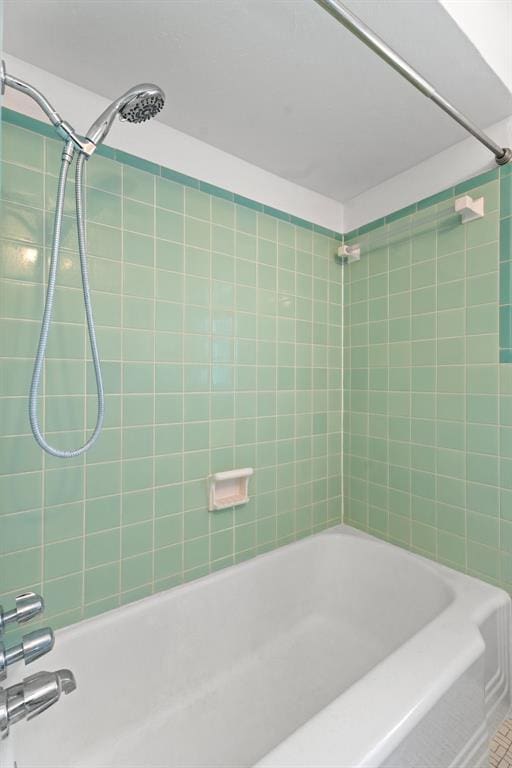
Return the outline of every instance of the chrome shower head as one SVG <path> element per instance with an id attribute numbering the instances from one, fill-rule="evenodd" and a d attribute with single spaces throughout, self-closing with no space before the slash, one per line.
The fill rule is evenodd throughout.
<path id="1" fill-rule="evenodd" d="M 165 94 L 159 87 L 153 84 L 140 84 L 133 87 L 110 105 L 93 124 L 85 136 L 97 146 L 104 140 L 113 123 L 115 117 L 118 113 L 121 119 L 133 123 L 140 123 L 152 118 L 162 109 L 165 101 Z"/>
<path id="2" fill-rule="evenodd" d="M 136 123 L 144 122 L 158 114 L 163 107 L 165 98 L 163 93 L 158 87 L 154 86 L 152 88 L 138 94 L 120 109 L 120 118 L 129 122 Z"/>

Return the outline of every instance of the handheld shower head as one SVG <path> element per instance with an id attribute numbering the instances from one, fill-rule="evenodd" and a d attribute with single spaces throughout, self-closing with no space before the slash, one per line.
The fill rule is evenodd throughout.
<path id="1" fill-rule="evenodd" d="M 155 116 L 160 112 L 164 105 L 165 98 L 163 93 L 158 87 L 154 86 L 138 94 L 120 109 L 120 119 L 135 123 L 145 122 Z"/>
<path id="2" fill-rule="evenodd" d="M 157 85 L 144 83 L 134 86 L 110 105 L 98 118 L 92 125 L 86 135 L 88 140 L 97 145 L 103 141 L 111 127 L 116 115 L 119 115 L 121 120 L 125 120 L 132 123 L 140 123 L 152 118 L 162 109 L 165 101 L 165 94 Z"/>

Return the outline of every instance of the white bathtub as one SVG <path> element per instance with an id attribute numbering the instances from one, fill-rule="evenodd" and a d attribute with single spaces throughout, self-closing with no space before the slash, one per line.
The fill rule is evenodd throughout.
<path id="1" fill-rule="evenodd" d="M 164 768 L 321 767 L 388 766 L 414 768 L 483 765 L 489 729 L 509 707 L 509 657 L 510 599 L 504 592 L 341 526 L 208 577 L 58 632 L 55 650 L 29 670 L 70 667 L 77 677 L 78 689 L 35 720 L 13 726 L 7 743 L 2 745 L 4 767 L 16 759 L 18 767 Z"/>

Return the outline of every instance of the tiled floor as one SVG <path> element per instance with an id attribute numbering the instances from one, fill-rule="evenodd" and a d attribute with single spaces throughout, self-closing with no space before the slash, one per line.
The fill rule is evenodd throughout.
<path id="1" fill-rule="evenodd" d="M 489 768 L 512 768 L 512 719 L 503 721 L 490 744 Z"/>

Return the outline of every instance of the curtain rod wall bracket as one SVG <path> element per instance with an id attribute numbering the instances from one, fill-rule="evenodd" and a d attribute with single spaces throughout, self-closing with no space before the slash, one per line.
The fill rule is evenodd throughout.
<path id="1" fill-rule="evenodd" d="M 505 165 L 510 162 L 512 161 L 512 149 L 510 148 L 504 148 L 504 151 L 502 156 L 500 157 L 496 156 L 496 163 L 501 166 L 501 165 Z"/>

